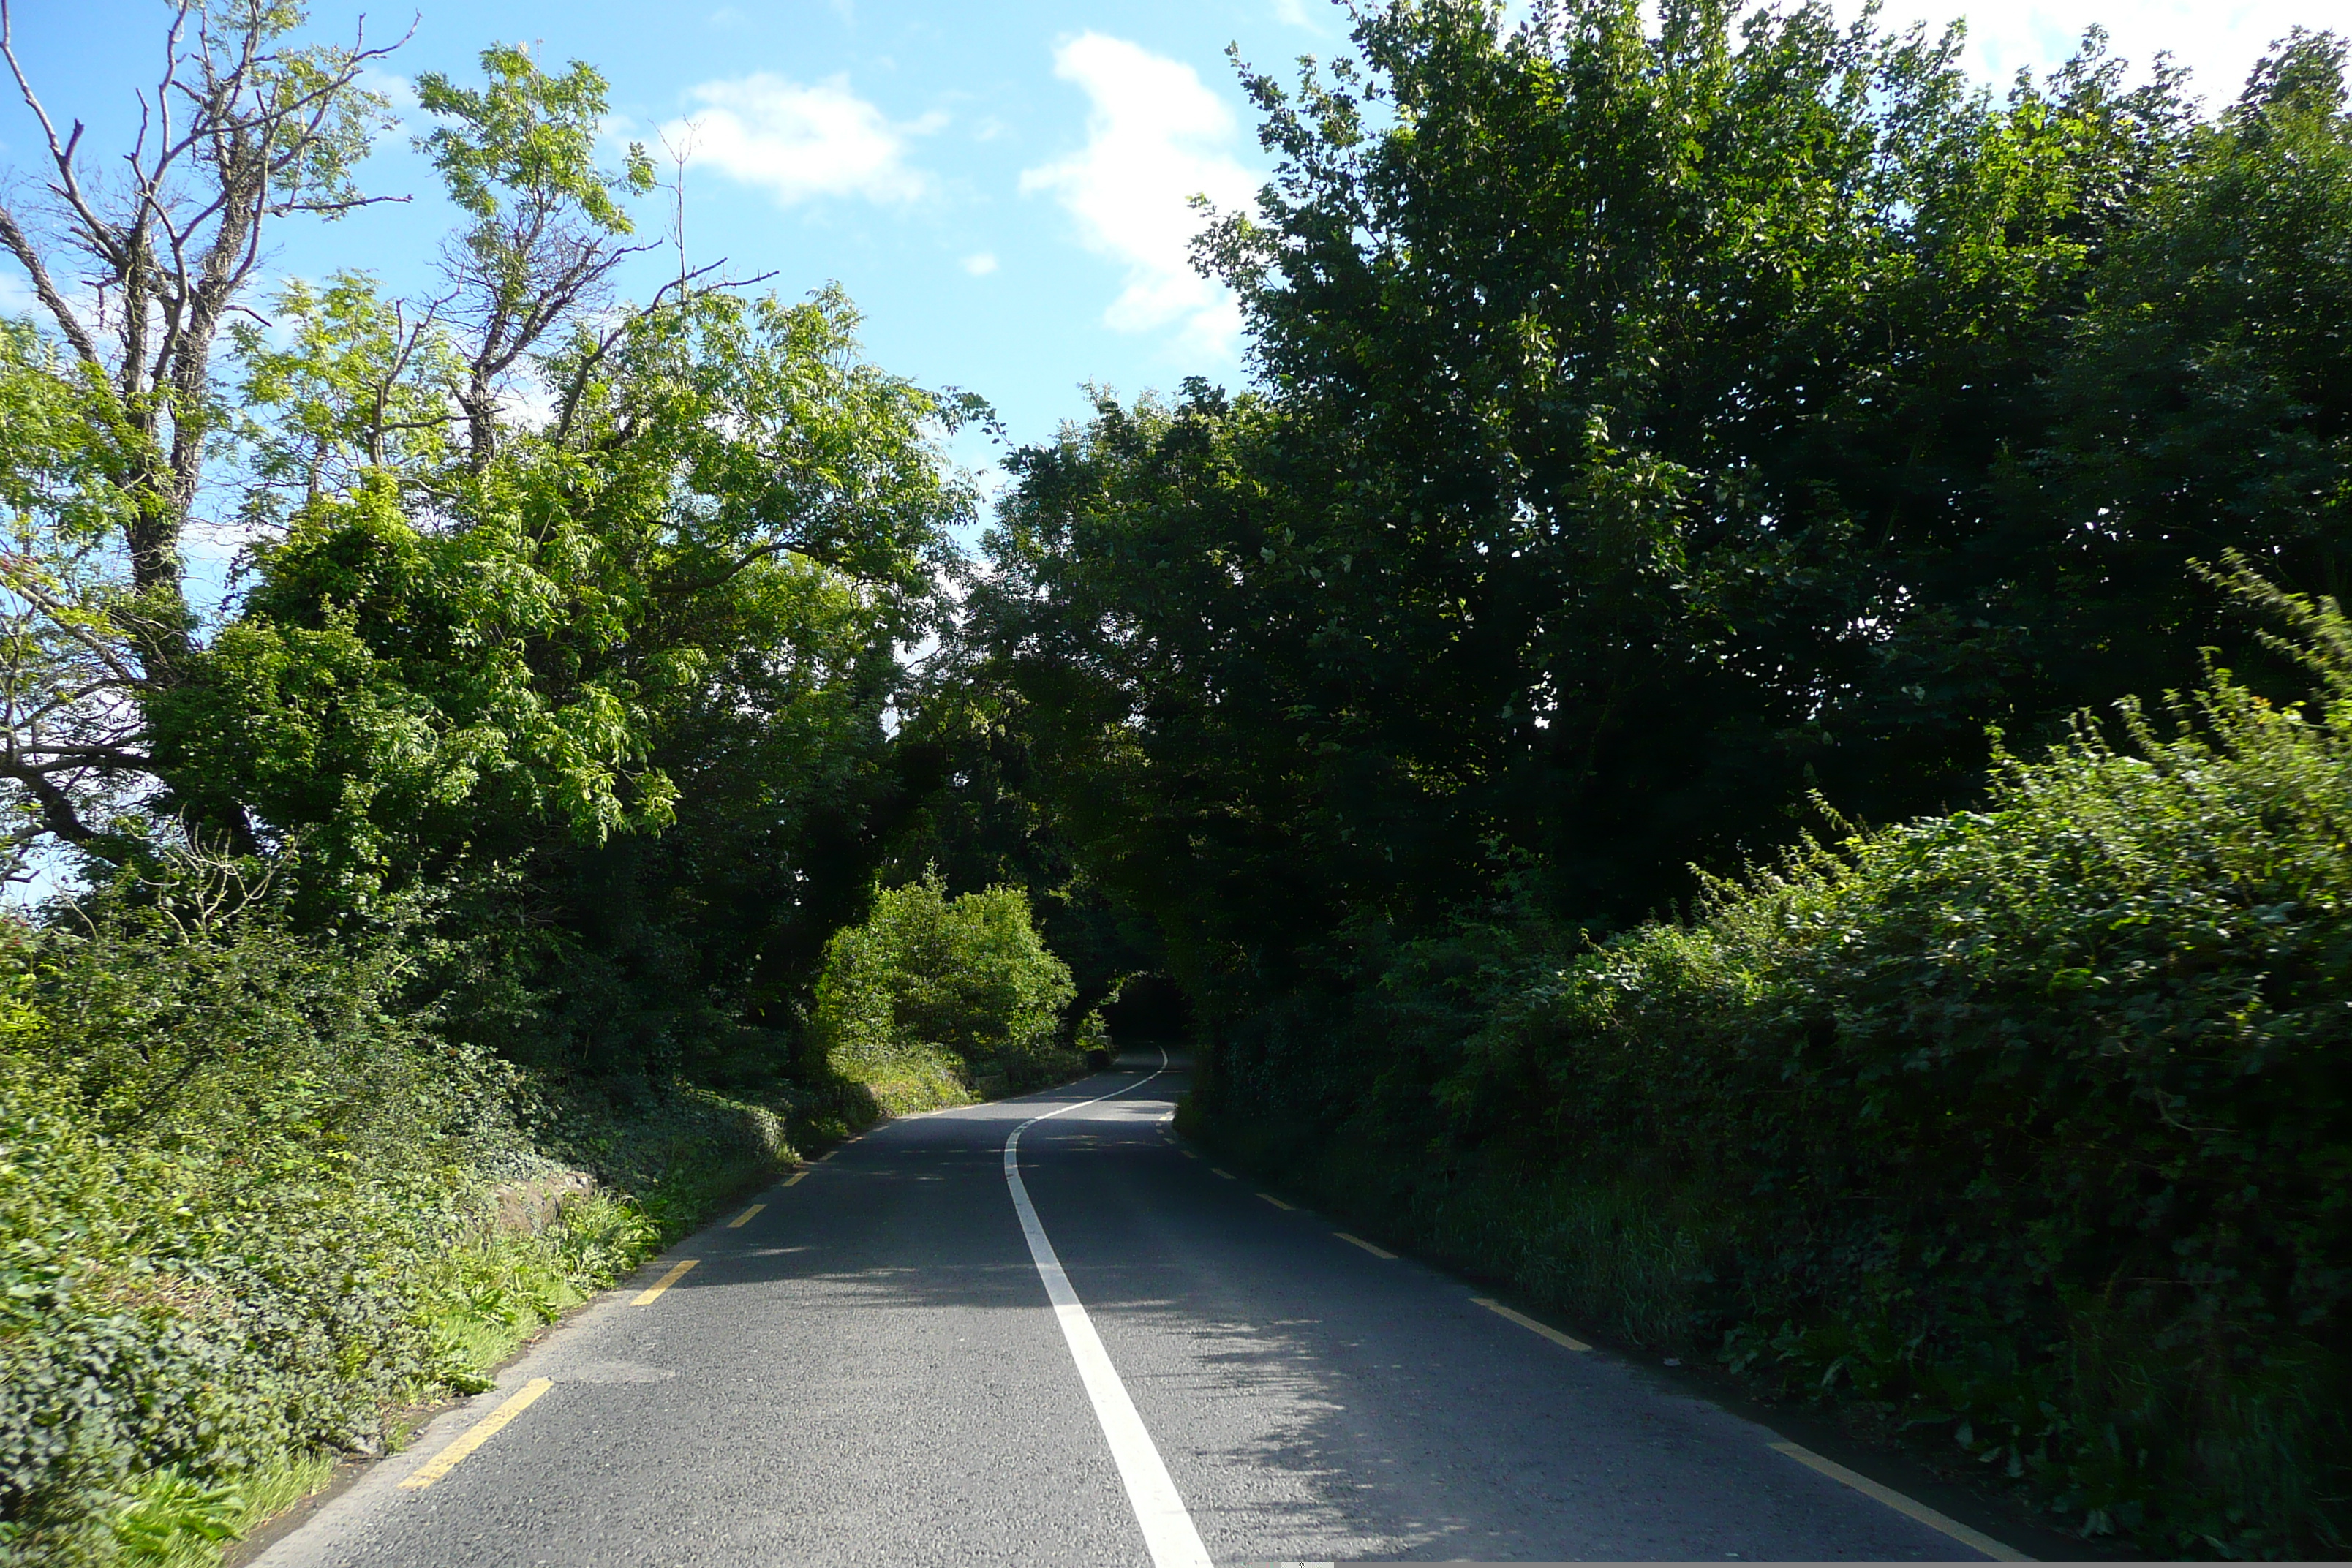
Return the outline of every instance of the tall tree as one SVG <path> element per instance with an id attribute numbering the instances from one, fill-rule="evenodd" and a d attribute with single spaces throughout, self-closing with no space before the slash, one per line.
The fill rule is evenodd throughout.
<path id="1" fill-rule="evenodd" d="M 0 201 L 0 244 L 24 273 L 63 363 L 17 355 L 9 374 L 53 380 L 96 436 L 71 445 L 78 492 L 107 491 L 108 506 L 81 509 L 42 534 L 55 549 L 18 549 L 5 565 L 5 588 L 40 631 L 14 643 L 13 684 L 34 696 L 0 745 L 0 776 L 17 785 L 41 832 L 89 847 L 109 837 L 83 813 L 147 771 L 141 700 L 185 679 L 196 629 L 184 590 L 182 538 L 212 459 L 231 425 L 214 363 L 220 340 L 262 264 L 268 235 L 284 219 L 338 216 L 373 200 L 356 188 L 353 171 L 389 117 L 383 99 L 361 86 L 362 73 L 395 46 L 290 44 L 305 15 L 286 0 L 184 0 L 172 10 L 158 80 L 141 99 L 137 132 L 112 170 L 93 169 L 83 121 L 54 118 L 14 47 L 12 6 L 0 3 L 0 55 L 42 135 L 42 198 Z M 92 573 L 100 537 L 120 544 L 125 576 Z"/>
<path id="2" fill-rule="evenodd" d="M 1522 27 L 1468 0 L 1401 0 L 1356 14 L 1354 53 L 1290 89 L 1246 72 L 1277 167 L 1254 213 L 1226 215 L 1200 255 L 1242 301 L 1260 390 L 1234 399 L 1195 384 L 1173 406 L 1104 407 L 1088 428 L 1024 454 L 993 547 L 1003 574 L 975 598 L 977 638 L 1039 740 L 1069 763 L 1045 770 L 1087 862 L 1160 914 L 1195 970 L 1267 996 L 1339 952 L 1348 931 L 1420 926 L 1514 884 L 1570 921 L 1606 929 L 1684 896 L 1692 862 L 1727 868 L 1786 838 L 1809 791 L 1877 821 L 1970 798 L 1998 726 L 2020 745 L 2059 731 L 2077 705 L 2189 680 L 2210 616 L 2182 615 L 2187 591 L 2127 588 L 2051 474 L 2086 472 L 2101 448 L 2093 350 L 2150 309 L 2162 322 L 2189 308 L 2157 277 L 2112 295 L 2106 282 L 2196 251 L 2161 239 L 2180 174 L 2245 132 L 2200 129 L 2177 71 L 2133 86 L 2095 34 L 2068 67 L 1994 100 L 1958 75 L 1958 39 L 1840 24 L 1821 5 L 1768 12 L 1691 0 L 1656 16 L 1619 0 L 1540 6 Z M 2334 101 L 2296 110 L 2298 176 L 2261 189 L 2311 193 L 2279 209 L 2274 331 L 2289 335 L 2287 259 L 2310 249 L 2308 279 L 2326 279 L 2320 211 Z M 2299 349 L 2260 353 L 2279 418 L 2311 433 L 2327 427 L 2328 317 L 2306 311 Z M 2233 523 L 2166 542 L 2147 559 L 2178 585 L 2193 552 L 2252 538 Z M 2085 626 L 2118 626 L 2159 599 L 2170 607 L 2114 659 L 2076 646 Z M 2263 68 L 2284 83 L 2338 80 L 2305 39 Z M 2192 309 L 2241 311 L 2226 289 Z"/>

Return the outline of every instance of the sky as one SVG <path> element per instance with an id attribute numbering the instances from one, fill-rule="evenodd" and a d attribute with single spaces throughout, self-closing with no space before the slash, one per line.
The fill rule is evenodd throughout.
<path id="1" fill-rule="evenodd" d="M 1286 77 L 1301 53 L 1328 57 L 1345 45 L 1345 13 L 1326 0 L 696 0 L 670 5 L 608 0 L 407 0 L 365 15 L 372 41 L 415 29 L 374 79 L 397 100 L 425 69 L 472 79 L 474 56 L 491 40 L 530 45 L 549 68 L 585 59 L 611 80 L 614 140 L 643 139 L 671 178 L 671 152 L 684 156 L 686 255 L 696 267 L 723 258 L 737 276 L 771 271 L 787 295 L 837 280 L 865 313 L 867 353 L 881 364 L 928 385 L 976 391 L 992 402 L 1013 440 L 1037 441 L 1086 411 L 1088 383 L 1128 395 L 1198 374 L 1232 384 L 1246 374 L 1232 301 L 1186 265 L 1196 193 L 1228 209 L 1245 205 L 1267 166 L 1225 50 Z M 2171 51 L 2212 101 L 2229 99 L 2266 45 L 2295 22 L 2321 26 L 2341 0 L 2136 0 L 2126 8 L 2084 0 L 1886 0 L 1887 17 L 1940 23 L 1967 13 L 1969 69 L 1990 85 L 2063 60 L 2088 25 L 2103 22 L 2129 58 Z M 14 0 L 16 52 L 58 120 L 86 119 L 95 147 L 120 149 L 136 110 L 132 95 L 161 61 L 161 0 Z M 407 140 L 421 127 L 413 109 L 366 168 L 371 191 L 415 197 L 327 225 L 280 228 L 273 269 L 300 277 L 358 265 L 399 291 L 428 289 L 436 243 L 452 218 Z M 37 175 L 38 132 L 13 96 L 0 103 L 0 166 L 12 184 Z M 347 38 L 362 11 L 342 0 L 313 0 L 312 31 Z M 642 258 L 625 288 L 642 296 L 677 266 L 674 249 Z M 642 237 L 672 239 L 667 194 L 639 207 Z M 23 287 L 0 262 L 0 309 L 22 309 Z M 972 437 L 957 455 L 984 464 L 991 453 Z"/>

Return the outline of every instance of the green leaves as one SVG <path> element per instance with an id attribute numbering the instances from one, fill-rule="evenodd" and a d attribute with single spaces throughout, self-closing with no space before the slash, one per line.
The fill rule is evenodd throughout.
<path id="1" fill-rule="evenodd" d="M 991 1078 L 1017 1089 L 1045 1081 L 1075 1059 L 1059 1050 L 1064 1012 L 1075 996 L 1068 968 L 1045 946 L 1031 923 L 1027 899 L 1017 888 L 999 887 L 950 898 L 935 871 L 919 881 L 878 892 L 867 920 L 834 936 L 814 994 L 809 1040 L 811 1063 L 873 1095 L 882 1107 L 896 1113 L 967 1098 L 973 1078 Z"/>
<path id="2" fill-rule="evenodd" d="M 1554 912 L 1605 930 L 1691 895 L 1690 866 L 1726 868 L 1785 840 L 1809 793 L 1876 822 L 1969 800 L 1982 787 L 1993 727 L 2038 747 L 2082 707 L 2192 684 L 2200 645 L 2258 659 L 2261 647 L 2188 579 L 2189 558 L 2239 543 L 2304 587 L 2334 587 L 2340 483 L 2331 281 L 2351 223 L 2328 194 L 2348 133 L 2323 83 L 2341 76 L 2322 41 L 2293 43 L 2248 107 L 2200 130 L 2177 72 L 2132 87 L 2096 34 L 2067 67 L 1999 100 L 1967 89 L 1952 37 L 1838 25 L 1827 11 L 1670 5 L 1654 26 L 1616 0 L 1558 6 L 1515 30 L 1475 4 L 1398 2 L 1357 14 L 1352 64 L 1284 86 L 1249 75 L 1279 167 L 1255 215 L 1229 216 L 1201 251 L 1242 300 L 1264 386 L 1243 399 L 1192 384 L 1177 405 L 1100 410 L 1081 437 L 1024 453 L 995 547 L 1004 591 L 977 595 L 974 633 L 1076 783 L 1052 784 L 1091 862 L 1235 987 L 1264 1001 L 1339 950 L 1345 922 L 1373 910 L 1411 928 L 1524 870 Z M 2256 150 L 2245 127 L 2258 120 L 2290 154 Z"/>
<path id="3" fill-rule="evenodd" d="M 528 653 L 574 628 L 566 606 L 577 585 L 550 572 L 526 541 L 495 524 L 443 536 L 420 533 L 398 513 L 389 484 L 380 483 L 345 500 L 315 503 L 263 561 L 261 577 L 242 615 L 204 653 L 204 679 L 155 705 L 158 737 L 169 763 L 205 782 L 184 792 L 194 805 L 248 806 L 278 829 L 306 831 L 318 872 L 362 900 L 371 887 L 410 885 L 426 868 L 463 855 L 482 834 L 511 833 L 513 819 L 557 821 L 589 842 L 670 821 L 675 787 L 646 762 L 646 720 L 622 682 L 576 676 L 550 689 Z"/>
<path id="4" fill-rule="evenodd" d="M 415 87 L 422 109 L 446 121 L 416 141 L 446 182 L 453 201 L 486 226 L 517 217 L 517 209 L 577 209 L 592 225 L 611 234 L 627 234 L 632 223 L 614 199 L 615 193 L 643 195 L 654 186 L 653 166 L 643 144 L 631 143 L 622 170 L 605 171 L 596 163 L 596 144 L 607 110 L 607 85 L 600 71 L 578 60 L 559 77 L 543 73 L 533 55 L 519 47 L 493 45 L 478 57 L 488 84 L 479 89 L 462 88 L 440 72 L 420 73 Z"/>
<path id="5" fill-rule="evenodd" d="M 460 375 L 457 344 L 428 312 L 417 320 L 404 302 L 385 300 L 366 273 L 339 272 L 320 289 L 297 279 L 283 287 L 270 303 L 284 338 L 282 347 L 254 322 L 233 323 L 230 335 L 245 374 L 241 387 L 251 481 L 243 507 L 249 521 L 283 527 L 298 507 L 319 497 L 342 494 L 387 479 L 414 494 L 430 494 L 452 460 L 450 395 Z"/>

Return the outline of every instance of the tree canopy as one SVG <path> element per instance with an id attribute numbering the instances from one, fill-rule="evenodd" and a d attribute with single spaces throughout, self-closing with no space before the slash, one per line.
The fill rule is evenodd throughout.
<path id="1" fill-rule="evenodd" d="M 1886 822 L 1976 797 L 1996 730 L 2029 747 L 2058 737 L 2077 709 L 2194 683 L 2204 646 L 2261 678 L 2266 656 L 2189 565 L 2234 548 L 2284 586 L 2333 592 L 2345 567 L 2347 343 L 2345 45 L 2325 34 L 2290 37 L 2221 115 L 2203 119 L 2169 67 L 2137 86 L 2095 32 L 2066 68 L 1995 98 L 1965 83 L 1957 37 L 1836 24 L 1826 8 L 1670 5 L 1654 26 L 1632 3 L 1545 6 L 1515 29 L 1481 4 L 1397 4 L 1360 13 L 1353 53 L 1287 87 L 1246 72 L 1277 167 L 1255 212 L 1224 215 L 1200 251 L 1242 301 L 1256 377 L 1246 392 L 1189 383 L 1021 452 L 972 620 L 972 664 L 1018 695 L 1081 856 L 1158 921 L 1201 981 L 1272 995 L 1352 925 L 1424 922 L 1524 882 L 1563 919 L 1608 931 L 1686 898 L 1692 864 L 1726 870 L 1789 839 L 1814 791 L 1855 817 Z"/>

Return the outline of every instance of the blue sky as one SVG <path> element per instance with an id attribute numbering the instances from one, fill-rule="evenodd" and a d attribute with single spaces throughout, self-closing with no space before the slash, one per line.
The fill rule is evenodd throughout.
<path id="1" fill-rule="evenodd" d="M 491 39 L 537 44 L 546 65 L 583 58 L 610 79 L 617 137 L 688 147 L 686 244 L 694 265 L 725 257 L 738 274 L 776 271 L 773 287 L 791 295 L 838 279 L 866 314 L 868 352 L 881 363 L 929 384 L 963 386 L 991 398 L 1017 438 L 1037 439 L 1086 409 L 1079 384 L 1095 379 L 1128 394 L 1199 372 L 1229 380 L 1239 374 L 1231 306 L 1184 265 L 1192 191 L 1244 204 L 1262 176 L 1263 160 L 1223 49 L 1230 41 L 1267 65 L 1331 47 L 1336 16 L 1250 0 L 1166 4 L 881 5 L 861 0 L 707 0 L 683 6 L 425 1 L 415 36 L 386 65 L 404 78 L 430 68 L 472 79 L 475 54 Z M 57 118 L 85 117 L 106 143 L 120 142 L 135 89 L 159 60 L 161 5 L 123 0 L 17 0 L 16 49 Z M 368 268 L 394 288 L 427 289 L 436 242 L 451 219 L 404 132 L 386 136 L 366 175 L 372 192 L 415 194 L 415 202 L 278 234 L 277 270 L 314 276 L 339 265 Z M 0 162 L 29 174 L 39 147 L 27 115 L 13 103 L 0 112 Z M 359 8 L 325 1 L 312 10 L 317 32 L 347 36 Z M 671 217 L 666 195 L 637 209 L 642 237 L 667 238 Z M 677 265 L 669 252 L 644 258 L 627 289 L 645 294 Z M 366 18 L 372 37 L 406 28 L 410 7 L 376 6 Z"/>
<path id="2" fill-rule="evenodd" d="M 536 44 L 548 64 L 584 58 L 611 79 L 617 134 L 688 146 L 686 245 L 696 265 L 726 256 L 739 274 L 772 270 L 788 294 L 838 279 L 866 312 L 867 349 L 879 363 L 928 384 L 966 387 L 992 399 L 1016 439 L 1036 440 L 1085 410 L 1082 382 L 1129 394 L 1195 373 L 1231 382 L 1243 374 L 1230 302 L 1184 266 L 1192 193 L 1243 204 L 1265 167 L 1224 48 L 1286 76 L 1299 53 L 1329 54 L 1343 42 L 1344 14 L 1324 0 L 1023 0 L 982 5 L 924 0 L 698 0 L 684 5 L 425 0 L 413 40 L 387 63 L 386 88 L 427 68 L 469 77 L 475 54 L 491 39 Z M 2142 0 L 2125 10 L 2081 0 L 1974 0 L 1970 64 L 1988 81 L 2062 58 L 2087 23 L 2104 20 L 2132 56 L 2168 47 L 2194 67 L 2207 93 L 2226 98 L 2264 44 L 2296 19 L 2318 25 L 2339 0 Z M 158 64 L 163 6 L 155 0 L 16 0 L 16 48 L 58 117 L 88 119 L 100 147 L 119 146 L 138 86 Z M 371 189 L 418 198 L 326 226 L 280 229 L 277 270 L 315 276 L 341 265 L 374 269 L 392 288 L 423 289 L 447 215 L 403 131 L 388 135 L 367 174 Z M 13 100 L 0 106 L 0 161 L 16 180 L 36 170 L 31 121 Z M 361 8 L 318 0 L 314 29 L 346 37 Z M 1942 19 L 1962 0 L 1889 0 L 1890 16 Z M 368 15 L 373 37 L 405 29 L 414 1 Z M 648 292 L 676 258 L 645 258 L 632 291 Z M 665 198 L 640 211 L 646 237 L 668 235 Z M 22 300 L 12 277 L 0 281 L 0 307 Z"/>

